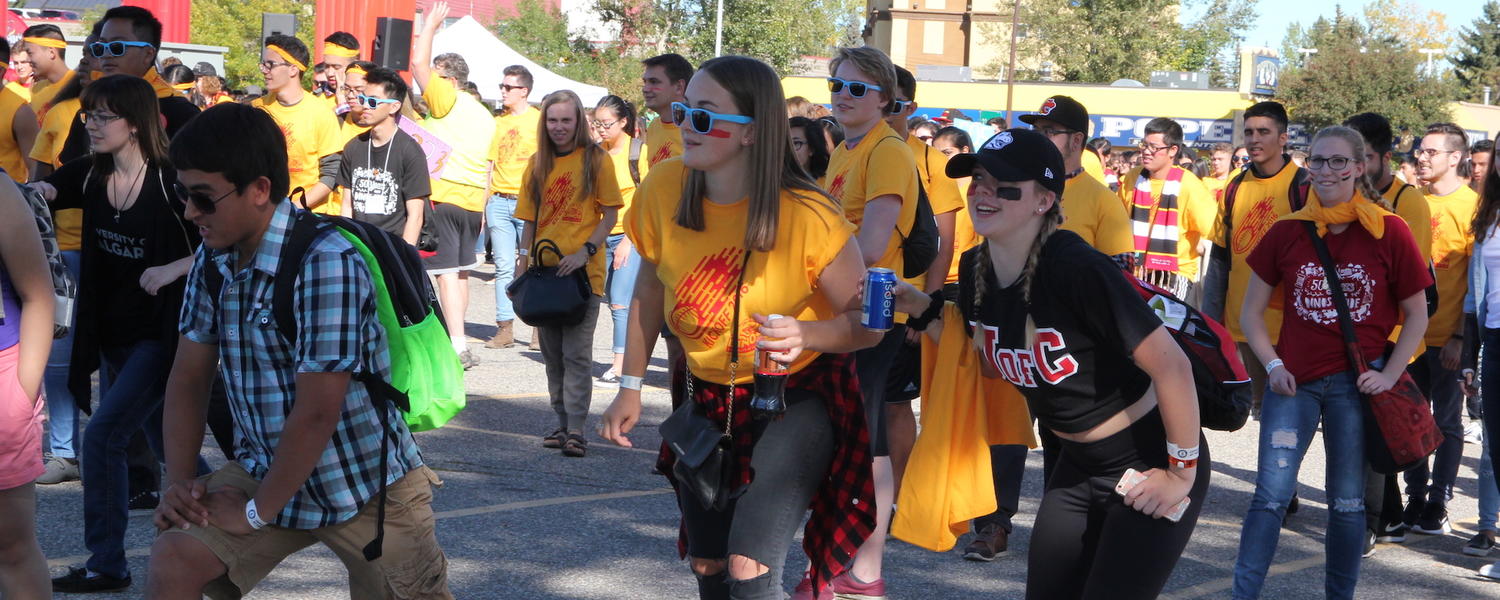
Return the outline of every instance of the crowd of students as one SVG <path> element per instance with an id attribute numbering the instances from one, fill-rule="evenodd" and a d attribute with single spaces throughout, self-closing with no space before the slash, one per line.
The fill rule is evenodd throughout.
<path id="1" fill-rule="evenodd" d="M 296 37 L 269 36 L 260 55 L 266 95 L 234 103 L 215 73 L 158 61 L 162 25 L 142 7 L 111 8 L 92 29 L 77 69 L 66 68 L 61 31 L 32 26 L 9 57 L 22 79 L 0 89 L 0 163 L 19 186 L 0 185 L 0 511 L 0 596 L 25 598 L 127 589 L 132 583 L 123 545 L 130 509 L 155 509 L 149 598 L 240 597 L 296 549 L 322 542 L 346 563 L 353 597 L 451 597 L 431 509 L 432 472 L 395 407 L 374 401 L 364 375 L 388 376 L 392 365 L 366 261 L 340 236 L 317 237 L 297 264 L 281 265 L 305 211 L 366 221 L 417 248 L 434 285 L 453 350 L 466 369 L 480 362 L 464 331 L 471 273 L 493 258 L 497 331 L 483 346 L 501 350 L 517 344 L 510 283 L 535 262 L 585 273 L 589 295 L 579 324 L 535 328 L 557 425 L 538 441 L 569 458 L 588 455 L 592 387 L 619 388 L 596 433 L 621 446 L 640 420 L 643 377 L 658 336 L 667 342 L 673 406 L 697 413 L 730 436 L 726 502 L 702 503 L 665 444 L 656 466 L 678 490 L 683 551 L 703 598 L 783 598 L 782 571 L 799 526 L 810 564 L 793 598 L 883 598 L 886 536 L 945 550 L 970 526 L 964 558 L 987 562 L 1008 551 L 1030 447 L 1043 446 L 1045 485 L 1027 555 L 1027 598 L 1155 598 L 1189 543 L 1213 473 L 1188 360 L 1130 278 L 1149 282 L 1226 324 L 1250 375 L 1260 434 L 1257 475 L 1234 570 L 1233 597 L 1259 597 L 1312 435 L 1321 430 L 1327 454 L 1327 596 L 1352 598 L 1361 562 L 1377 544 L 1451 532 L 1448 510 L 1469 421 L 1483 420 L 1479 531 L 1461 550 L 1482 557 L 1494 548 L 1500 499 L 1489 444 L 1500 432 L 1500 386 L 1483 384 L 1500 368 L 1500 308 L 1488 274 L 1499 271 L 1500 181 L 1490 145 L 1445 122 L 1429 127 L 1397 169 L 1397 138 L 1381 115 L 1365 113 L 1316 133 L 1298 161 L 1289 148 L 1287 110 L 1270 100 L 1244 111 L 1243 145 L 1192 149 L 1172 118 L 1151 119 L 1129 151 L 1089 137 L 1089 109 L 1069 96 L 1052 96 L 1013 129 L 1002 118 L 975 129 L 915 118 L 917 79 L 873 47 L 840 48 L 830 65 L 828 105 L 784 96 L 778 73 L 758 59 L 728 55 L 695 67 L 674 53 L 642 60 L 642 108 L 612 94 L 589 106 L 570 90 L 532 98 L 533 74 L 520 65 L 504 69 L 497 113 L 472 92 L 463 55 L 431 53 L 448 5 L 435 3 L 413 45 L 411 79 L 361 59 L 357 38 L 341 31 L 325 39 L 320 64 Z M 1387 390 L 1408 372 L 1427 395 L 1444 440 L 1432 459 L 1398 476 L 1375 475 L 1365 460 L 1361 396 Z M 50 581 L 35 533 L 35 487 L 81 479 L 88 562 Z M 862 324 L 863 279 L 870 268 L 898 272 L 895 326 L 879 332 Z M 1326 247 L 1371 371 L 1352 371 L 1319 254 Z M 767 360 L 786 372 L 785 414 L 769 421 L 751 416 L 756 374 Z M 298 268 L 294 332 L 282 332 L 270 308 L 278 270 Z M 931 439 L 988 445 L 988 469 L 952 462 Z M 610 366 L 596 378 L 593 342 L 601 304 L 612 316 Z M 75 317 L 48 286 L 49 264 L 78 280 Z M 231 462 L 215 471 L 200 456 L 206 428 Z M 984 426 L 948 428 L 939 421 L 979 405 Z M 909 246 L 925 225 L 938 233 L 931 259 Z M 921 434 L 911 401 L 924 400 Z M 1500 579 L 1500 562 L 1479 573 Z"/>

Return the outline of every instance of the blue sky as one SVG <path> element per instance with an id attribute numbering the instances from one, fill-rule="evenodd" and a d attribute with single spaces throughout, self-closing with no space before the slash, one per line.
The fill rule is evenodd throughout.
<path id="1" fill-rule="evenodd" d="M 1361 14 L 1365 3 L 1361 0 L 1342 2 L 1330 2 L 1322 0 L 1259 0 L 1256 6 L 1259 17 L 1256 25 L 1246 33 L 1246 44 L 1261 45 L 1279 49 L 1288 26 L 1296 21 L 1308 25 L 1320 16 L 1331 16 L 1336 6 L 1343 6 L 1346 13 Z M 1414 0 L 1414 4 L 1422 8 L 1424 13 L 1429 10 L 1437 10 L 1446 14 L 1448 28 L 1455 31 L 1460 27 L 1469 25 L 1479 14 L 1484 0 Z"/>

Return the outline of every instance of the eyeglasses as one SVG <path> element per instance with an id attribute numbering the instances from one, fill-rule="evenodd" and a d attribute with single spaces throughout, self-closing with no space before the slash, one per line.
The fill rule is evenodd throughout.
<path id="1" fill-rule="evenodd" d="M 148 48 L 153 47 L 151 43 L 136 41 L 113 41 L 111 42 L 96 42 L 89 44 L 88 49 L 93 58 L 116 57 L 123 56 L 130 47 L 139 47 Z"/>
<path id="2" fill-rule="evenodd" d="M 1354 159 L 1338 155 L 1329 157 L 1317 156 L 1310 156 L 1305 161 L 1307 168 L 1311 170 L 1321 170 L 1326 168 L 1337 171 L 1346 168 Z"/>
<path id="3" fill-rule="evenodd" d="M 1247 155 L 1239 155 L 1232 157 L 1231 162 L 1235 164 L 1246 163 L 1250 162 L 1250 157 Z"/>
<path id="4" fill-rule="evenodd" d="M 753 122 L 753 118 L 741 115 L 722 114 L 700 108 L 691 108 L 680 102 L 672 102 L 671 109 L 673 122 L 679 126 L 687 124 L 697 133 L 706 134 L 713 131 L 715 122 L 719 120 L 740 124 L 748 124 Z"/>
<path id="5" fill-rule="evenodd" d="M 514 90 L 518 90 L 529 89 L 525 86 L 522 86 L 505 84 L 501 84 L 502 91 L 506 93 Z"/>
<path id="6" fill-rule="evenodd" d="M 918 135 L 917 138 L 924 143 L 930 143 L 934 136 L 932 135 Z"/>
<path id="7" fill-rule="evenodd" d="M 211 198 L 206 194 L 191 191 L 180 182 L 174 182 L 174 191 L 180 201 L 186 204 L 190 204 L 198 211 L 204 214 L 214 214 L 216 210 L 216 205 L 230 194 L 235 193 L 238 189 L 232 189 L 216 198 Z"/>
<path id="8" fill-rule="evenodd" d="M 361 93 L 356 95 L 356 100 L 357 104 L 367 109 L 375 109 L 384 104 L 392 104 L 400 101 L 396 99 L 380 98 L 365 95 Z"/>
<path id="9" fill-rule="evenodd" d="M 1138 147 L 1142 154 L 1151 155 L 1166 150 L 1173 146 L 1167 145 L 1156 146 L 1149 143 L 1143 142 Z"/>
<path id="10" fill-rule="evenodd" d="M 1415 151 L 1415 154 L 1419 156 L 1424 156 L 1430 158 L 1442 153 L 1459 152 L 1461 150 L 1446 150 L 1431 148 L 1423 148 Z"/>
<path id="11" fill-rule="evenodd" d="M 589 122 L 591 126 L 597 129 L 606 130 L 611 128 L 618 124 L 622 123 L 624 119 L 618 119 L 607 122 L 591 119 Z"/>
<path id="12" fill-rule="evenodd" d="M 264 72 L 268 72 L 282 66 L 293 66 L 289 63 L 285 62 L 279 62 L 267 60 L 260 63 L 260 69 Z"/>
<path id="13" fill-rule="evenodd" d="M 1060 128 L 1044 128 L 1035 130 L 1037 131 L 1045 136 L 1049 137 L 1057 135 L 1067 135 L 1073 133 L 1072 130 Z"/>
<path id="14" fill-rule="evenodd" d="M 86 126 L 93 125 L 98 127 L 102 127 L 122 118 L 122 116 L 94 111 L 96 112 L 78 112 L 80 121 Z"/>
<path id="15" fill-rule="evenodd" d="M 798 139 L 791 141 L 791 146 L 794 151 L 799 151 L 803 150 L 806 146 L 806 141 Z"/>
<path id="16" fill-rule="evenodd" d="M 863 98 L 868 91 L 883 91 L 883 88 L 877 85 L 858 81 L 849 81 L 834 77 L 829 77 L 827 80 L 830 92 L 836 94 L 844 91 L 846 87 L 849 95 L 855 98 Z"/>
<path id="17" fill-rule="evenodd" d="M 908 106 L 912 103 L 909 101 L 893 100 L 890 109 L 890 114 L 899 114 L 905 111 Z"/>

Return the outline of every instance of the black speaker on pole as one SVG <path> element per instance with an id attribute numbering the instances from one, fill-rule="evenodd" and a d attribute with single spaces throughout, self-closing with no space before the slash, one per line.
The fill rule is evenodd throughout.
<path id="1" fill-rule="evenodd" d="M 410 70 L 410 55 L 413 26 L 412 20 L 381 17 L 377 19 L 375 38 L 372 47 L 371 61 L 382 67 L 398 71 Z"/>
<path id="2" fill-rule="evenodd" d="M 262 43 L 272 35 L 283 35 L 296 36 L 297 20 L 296 15 L 282 13 L 262 13 L 262 34 L 261 39 Z"/>

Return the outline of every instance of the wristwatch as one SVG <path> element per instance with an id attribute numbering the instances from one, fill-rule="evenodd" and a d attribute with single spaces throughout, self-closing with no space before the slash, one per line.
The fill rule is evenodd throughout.
<path id="1" fill-rule="evenodd" d="M 590 256 L 594 256 L 598 250 L 598 246 L 591 242 L 585 241 L 584 246 Z"/>

